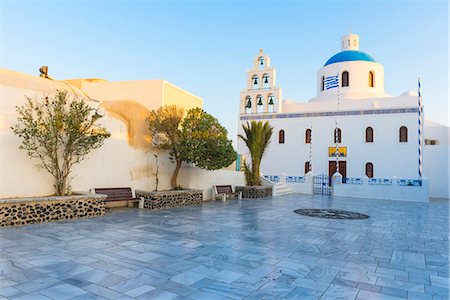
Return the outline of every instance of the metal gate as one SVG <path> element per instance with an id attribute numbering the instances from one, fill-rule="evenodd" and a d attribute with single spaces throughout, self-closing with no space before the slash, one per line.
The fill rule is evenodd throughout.
<path id="1" fill-rule="evenodd" d="M 321 194 L 330 195 L 331 193 L 331 189 L 332 187 L 330 186 L 331 180 L 330 182 L 330 177 L 325 174 L 321 174 L 321 175 L 314 176 L 313 180 L 314 186 L 314 194 Z"/>

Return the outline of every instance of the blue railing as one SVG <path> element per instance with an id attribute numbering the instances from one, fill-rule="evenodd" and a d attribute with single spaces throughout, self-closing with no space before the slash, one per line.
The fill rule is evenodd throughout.
<path id="1" fill-rule="evenodd" d="M 378 178 L 369 178 L 368 183 L 370 185 L 388 186 L 392 186 L 392 179 Z"/>
<path id="2" fill-rule="evenodd" d="M 305 177 L 303 176 L 286 176 L 286 182 L 289 183 L 305 183 Z"/>
<path id="3" fill-rule="evenodd" d="M 397 181 L 397 185 L 400 186 L 422 186 L 422 180 L 406 179 L 400 179 L 398 180 Z"/>
<path id="4" fill-rule="evenodd" d="M 363 183 L 363 179 L 361 178 L 343 178 L 343 183 L 347 184 L 358 185 L 362 185 Z"/>
<path id="5" fill-rule="evenodd" d="M 264 175 L 263 177 L 273 182 L 274 182 L 278 183 L 280 180 L 280 176 L 274 175 Z"/>

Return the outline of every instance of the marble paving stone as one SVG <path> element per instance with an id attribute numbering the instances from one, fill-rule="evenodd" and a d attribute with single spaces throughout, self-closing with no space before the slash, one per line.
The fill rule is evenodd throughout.
<path id="1" fill-rule="evenodd" d="M 60 285 L 45 289 L 39 292 L 51 298 L 56 299 L 62 300 L 71 298 L 73 297 L 82 295 L 86 293 L 86 291 L 76 287 L 69 284 L 64 284 Z"/>
<path id="2" fill-rule="evenodd" d="M 326 196 L 307 196 L 294 194 L 264 199 L 219 202 L 206 202 L 201 206 L 152 211 L 129 208 L 108 210 L 104 217 L 0 229 L 0 297 L 13 299 L 21 297 L 30 299 L 65 298 L 70 296 L 74 299 L 241 299 L 325 299 L 350 298 L 365 299 L 448 299 L 449 255 L 449 202 L 441 200 L 432 200 L 428 203 L 401 202 L 365 199 L 333 198 Z M 292 213 L 297 208 L 329 208 L 354 211 L 370 215 L 369 219 L 356 221 L 316 219 Z"/>

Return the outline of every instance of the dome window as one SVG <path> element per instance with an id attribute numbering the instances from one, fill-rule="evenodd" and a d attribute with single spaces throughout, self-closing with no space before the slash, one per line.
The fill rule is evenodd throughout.
<path id="1" fill-rule="evenodd" d="M 369 87 L 374 87 L 374 73 L 375 72 L 371 71 L 369 73 Z"/>
<path id="2" fill-rule="evenodd" d="M 342 85 L 340 86 L 344 87 L 348 87 L 349 85 L 349 73 L 348 71 L 344 71 L 342 74 Z"/>
<path id="3" fill-rule="evenodd" d="M 325 76 L 322 76 L 321 79 L 321 91 L 324 91 L 325 87 Z"/>

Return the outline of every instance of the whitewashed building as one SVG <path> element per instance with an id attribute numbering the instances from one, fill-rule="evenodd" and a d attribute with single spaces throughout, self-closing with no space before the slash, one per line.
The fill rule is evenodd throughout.
<path id="1" fill-rule="evenodd" d="M 274 134 L 261 168 L 263 174 L 276 181 L 284 174 L 294 190 L 303 191 L 295 183 L 305 183 L 305 176 L 310 170 L 316 177 L 321 174 L 327 177 L 335 174 L 337 164 L 344 183 L 355 188 L 363 184 L 375 186 L 385 185 L 396 186 L 429 185 L 429 197 L 449 198 L 449 177 L 448 172 L 449 158 L 449 128 L 427 120 L 422 131 L 423 177 L 419 177 L 419 144 L 418 123 L 419 117 L 418 92 L 408 91 L 398 96 L 388 95 L 384 89 L 384 67 L 369 55 L 359 50 L 359 35 L 349 33 L 341 38 L 341 52 L 331 57 L 317 73 L 317 96 L 303 103 L 298 103 L 291 100 L 282 101 L 282 91 L 276 84 L 276 73 L 270 62 L 270 58 L 261 49 L 254 61 L 254 68 L 247 73 L 247 86 L 240 94 L 239 134 L 242 133 L 242 125 L 251 120 L 269 121 L 274 128 Z M 238 140 L 238 152 L 245 158 L 249 159 L 243 142 Z M 336 159 L 336 152 L 338 147 L 339 153 Z"/>

